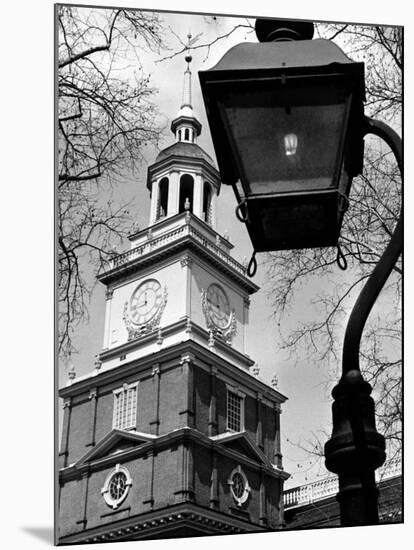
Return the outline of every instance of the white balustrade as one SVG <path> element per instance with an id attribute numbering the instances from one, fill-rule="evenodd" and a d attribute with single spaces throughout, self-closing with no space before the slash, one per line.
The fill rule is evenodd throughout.
<path id="1" fill-rule="evenodd" d="M 206 249 L 212 252 L 220 258 L 225 263 L 244 276 L 246 272 L 245 267 L 234 259 L 200 232 L 191 226 L 191 219 L 190 222 L 169 232 L 149 240 L 144 244 L 132 249 L 113 258 L 110 263 L 110 269 L 119 267 L 135 260 L 140 257 L 188 235 L 198 242 Z"/>
<path id="2" fill-rule="evenodd" d="M 339 489 L 337 476 L 328 476 L 311 483 L 289 489 L 284 492 L 283 499 L 285 509 L 307 504 L 327 498 L 336 494 Z M 402 465 L 401 454 L 385 462 L 383 466 L 376 471 L 376 478 L 377 482 L 401 475 L 402 471 Z"/>

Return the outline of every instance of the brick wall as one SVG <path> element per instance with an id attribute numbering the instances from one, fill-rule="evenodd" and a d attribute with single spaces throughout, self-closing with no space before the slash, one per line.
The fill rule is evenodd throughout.
<path id="1" fill-rule="evenodd" d="M 99 441 L 111 431 L 113 419 L 113 390 L 122 386 L 124 382 L 131 383 L 138 381 L 137 431 L 148 433 L 155 433 L 152 424 L 156 418 L 157 398 L 157 378 L 148 371 L 134 376 L 129 376 L 127 380 L 120 378 L 118 382 L 99 388 L 96 406 L 95 443 Z M 167 369 L 162 368 L 159 380 L 159 434 L 165 434 L 183 425 L 183 421 L 180 414 L 185 407 L 185 396 L 188 383 L 184 368 L 177 359 L 177 364 Z M 91 437 L 90 423 L 92 422 L 93 406 L 89 397 L 89 391 L 73 400 L 70 416 L 67 465 L 76 462 L 90 449 Z M 194 401 L 193 406 L 195 427 L 207 436 L 209 423 L 211 391 L 210 373 L 198 367 L 192 367 L 194 376 Z M 261 408 L 263 450 L 270 460 L 274 461 L 275 421 L 275 413 L 274 409 L 262 403 Z M 227 387 L 225 381 L 216 378 L 216 403 L 218 427 L 218 433 L 224 433 L 227 429 Z M 246 395 L 245 400 L 245 430 L 253 441 L 257 443 L 258 405 L 256 398 Z"/>
<path id="2" fill-rule="evenodd" d="M 280 481 L 272 478 L 265 478 L 266 496 L 260 488 L 263 474 L 258 467 L 242 466 L 250 484 L 251 490 L 248 500 L 242 507 L 238 507 L 230 492 L 228 479 L 239 460 L 214 451 L 215 442 L 210 448 L 193 441 L 185 441 L 166 443 L 162 449 L 148 450 L 142 455 L 120 463 L 128 469 L 133 480 L 128 496 L 118 510 L 111 510 L 100 493 L 106 478 L 116 465 L 114 460 L 110 466 L 93 465 L 93 471 L 89 475 L 79 472 L 78 478 L 67 481 L 61 486 L 60 536 L 68 535 L 125 518 L 189 501 L 207 509 L 212 507 L 226 514 L 260 525 L 266 515 L 268 526 L 278 525 Z M 211 371 L 192 365 L 193 389 L 188 389 L 188 368 L 177 359 L 166 366 L 160 364 L 160 374 L 152 370 L 138 371 L 124 380 L 121 375 L 118 380 L 97 388 L 95 443 L 103 439 L 112 429 L 113 409 L 113 391 L 126 383 L 138 382 L 137 421 L 137 431 L 155 434 L 154 421 L 157 417 L 157 400 L 159 394 L 158 419 L 159 423 L 157 428 L 160 435 L 168 434 L 183 425 L 184 414 L 187 419 L 193 417 L 182 411 L 192 402 L 195 429 L 207 436 L 209 432 L 211 393 Z M 79 460 L 90 448 L 90 422 L 93 409 L 89 392 L 73 397 L 70 420 L 67 465 Z M 274 409 L 261 403 L 261 412 L 264 451 L 273 462 L 275 432 Z M 223 380 L 216 378 L 216 402 L 218 433 L 226 432 L 227 386 Z M 258 403 L 253 396 L 245 395 L 245 429 L 254 443 L 257 439 Z M 218 503 L 212 500 L 212 481 L 213 469 L 216 473 Z M 194 399 L 188 400 L 191 393 Z M 239 452 L 245 452 L 241 446 Z"/>

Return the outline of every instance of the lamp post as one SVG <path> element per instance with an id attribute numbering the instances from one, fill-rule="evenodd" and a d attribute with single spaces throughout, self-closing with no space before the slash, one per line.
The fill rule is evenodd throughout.
<path id="1" fill-rule="evenodd" d="M 402 171 L 402 147 L 400 138 L 387 125 L 365 117 L 363 104 L 365 97 L 364 64 L 353 62 L 331 41 L 321 39 L 313 40 L 314 23 L 258 19 L 255 26 L 259 44 L 243 43 L 231 48 L 213 69 L 199 72 L 200 82 L 214 146 L 223 183 L 232 185 L 237 201 L 236 215 L 246 225 L 255 251 L 263 251 L 330 246 L 338 246 L 338 239 L 353 177 L 362 172 L 364 136 L 372 132 L 390 144 Z M 362 291 L 351 314 L 345 334 L 342 377 L 333 391 L 333 433 L 325 448 L 326 467 L 338 475 L 341 525 L 378 524 L 377 497 L 375 470 L 385 461 L 385 440 L 376 430 L 374 408 L 370 385 L 363 379 L 359 366 L 359 348 L 362 332 L 371 308 L 402 251 L 402 223 L 400 218 L 392 239 Z M 249 266 L 250 275 L 254 272 L 254 255 Z"/>

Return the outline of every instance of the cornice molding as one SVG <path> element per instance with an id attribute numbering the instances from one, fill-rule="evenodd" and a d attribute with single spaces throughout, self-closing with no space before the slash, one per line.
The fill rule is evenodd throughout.
<path id="1" fill-rule="evenodd" d="M 157 230 L 173 225 L 181 218 L 185 218 L 188 212 L 184 212 L 160 219 L 151 226 L 132 233 L 127 237 L 131 241 L 144 236 L 148 236 L 148 229 Z M 226 237 L 221 235 L 206 222 L 194 214 L 190 213 L 190 223 L 198 230 L 197 226 L 200 226 L 202 230 L 208 232 L 215 239 L 218 235 L 230 250 L 235 247 Z"/>
<path id="2" fill-rule="evenodd" d="M 178 260 L 182 258 L 182 253 L 190 251 L 203 259 L 206 259 L 210 266 L 214 267 L 219 272 L 226 275 L 229 279 L 233 281 L 245 291 L 251 294 L 259 290 L 259 286 L 252 282 L 247 276 L 240 273 L 233 267 L 224 261 L 216 254 L 212 251 L 208 249 L 191 235 L 184 235 L 174 241 L 168 242 L 164 245 L 149 252 L 144 255 L 136 257 L 131 260 L 124 263 L 101 274 L 97 277 L 99 281 L 105 284 L 110 284 L 119 280 L 124 280 L 129 275 L 138 273 L 145 267 L 152 265 L 167 257 L 178 256 Z"/>
<path id="3" fill-rule="evenodd" d="M 144 334 L 138 338 L 126 342 L 120 345 L 103 351 L 99 356 L 101 360 L 106 361 L 104 360 L 115 358 L 121 355 L 127 354 L 134 350 L 138 346 L 145 346 L 154 342 L 159 338 L 158 330 L 155 330 L 149 333 Z M 186 321 L 185 319 L 181 319 L 176 322 L 160 328 L 162 332 L 161 337 L 163 339 L 175 333 L 185 329 Z"/>
<path id="4" fill-rule="evenodd" d="M 60 397 L 64 398 L 81 394 L 89 391 L 92 386 L 100 387 L 116 383 L 120 379 L 124 380 L 130 376 L 145 372 L 150 376 L 155 361 L 162 365 L 163 370 L 176 367 L 179 363 L 182 355 L 190 352 L 194 357 L 194 364 L 210 373 L 210 367 L 213 363 L 218 370 L 218 376 L 224 380 L 237 380 L 239 384 L 249 389 L 250 394 L 255 398 L 257 392 L 261 392 L 264 399 L 269 400 L 271 405 L 285 402 L 287 397 L 250 374 L 247 368 L 255 363 L 254 361 L 222 342 L 217 341 L 216 346 L 221 347 L 231 355 L 246 365 L 246 370 L 242 369 L 203 345 L 193 340 L 187 340 L 156 352 L 156 357 L 152 354 L 101 372 L 75 382 L 70 386 L 62 387 L 59 392 Z M 104 352 L 101 357 L 110 357 L 112 354 L 116 356 L 123 352 L 125 347 L 132 344 L 128 343 L 113 350 Z M 209 334 L 197 325 L 193 325 L 192 329 L 194 333 L 203 334 L 206 340 Z M 185 328 L 186 319 L 182 319 L 179 323 Z"/>
<path id="5" fill-rule="evenodd" d="M 159 534 L 170 535 L 181 525 L 196 527 L 202 533 L 206 535 L 223 534 L 236 534 L 252 532 L 263 532 L 275 530 L 260 524 L 248 521 L 223 511 L 218 511 L 188 502 L 169 506 L 167 510 L 153 510 L 149 512 L 90 529 L 83 530 L 77 533 L 59 538 L 59 544 L 94 543 L 112 542 L 118 540 L 133 540 L 146 539 L 151 540 Z"/>
<path id="6" fill-rule="evenodd" d="M 139 347 L 153 343 L 159 336 L 157 331 L 152 332 L 135 340 L 126 342 L 116 347 L 103 351 L 99 356 L 101 361 L 116 358 L 122 355 L 127 355 L 133 351 L 138 345 Z M 228 355 L 236 361 L 243 364 L 246 369 L 254 365 L 254 361 L 248 356 L 240 352 L 228 343 L 222 339 L 216 338 L 215 343 L 216 349 Z M 176 322 L 166 326 L 162 327 L 162 338 L 164 339 L 181 331 L 187 331 L 188 327 L 188 318 L 185 317 Z M 210 332 L 191 321 L 191 332 L 196 336 L 203 340 L 208 346 Z M 174 348 L 174 346 L 166 347 L 164 351 Z"/>
<path id="7" fill-rule="evenodd" d="M 204 434 L 193 428 L 183 427 L 157 437 L 147 434 L 151 439 L 132 448 L 99 458 L 93 459 L 89 462 L 83 462 L 84 458 L 82 458 L 75 463 L 65 468 L 59 469 L 59 479 L 62 483 L 79 478 L 88 472 L 90 473 L 104 469 L 119 463 L 124 463 L 134 458 L 146 455 L 150 449 L 154 452 L 160 451 L 173 445 L 190 441 L 206 448 L 208 448 L 241 464 L 256 470 L 264 471 L 267 475 L 279 479 L 286 479 L 291 475 L 273 466 L 260 449 L 257 448 L 258 461 L 224 445 L 227 439 L 220 440 L 212 438 Z M 89 454 L 93 454 L 93 449 L 83 456 L 85 457 Z M 257 447 L 249 440 L 250 446 Z M 95 448 L 102 444 L 103 440 L 100 441 Z"/>

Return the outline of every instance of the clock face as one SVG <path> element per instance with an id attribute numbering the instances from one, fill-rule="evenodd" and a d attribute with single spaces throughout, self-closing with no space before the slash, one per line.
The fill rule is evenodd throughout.
<path id="1" fill-rule="evenodd" d="M 154 317 L 161 307 L 163 303 L 163 295 L 160 283 L 154 279 L 148 279 L 140 284 L 133 293 L 130 300 L 130 308 L 129 315 L 132 322 L 137 325 L 141 325 L 145 324 Z"/>
<path id="2" fill-rule="evenodd" d="M 206 296 L 207 302 L 207 309 L 209 317 L 212 323 L 221 330 L 227 328 L 231 320 L 230 302 L 224 290 L 217 284 L 213 283 L 208 287 Z"/>

